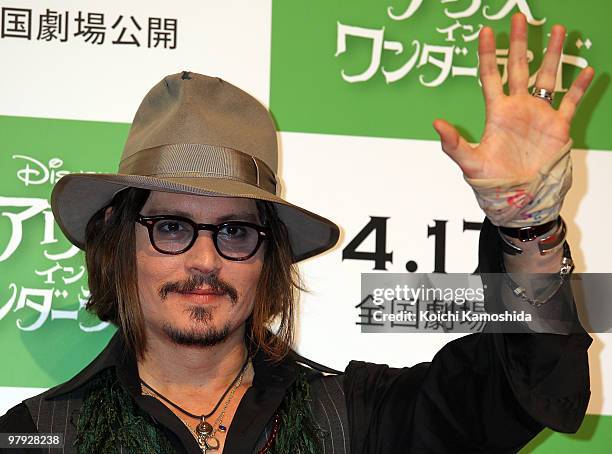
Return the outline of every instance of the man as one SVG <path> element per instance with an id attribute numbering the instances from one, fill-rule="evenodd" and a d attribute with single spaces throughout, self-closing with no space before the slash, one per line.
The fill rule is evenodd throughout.
<path id="1" fill-rule="evenodd" d="M 12 408 L 0 421 L 0 432 L 63 433 L 65 452 L 165 452 L 284 453 L 515 452 L 544 427 L 574 432 L 580 425 L 589 397 L 587 349 L 591 339 L 583 332 L 563 334 L 480 334 L 464 337 L 445 346 L 430 363 L 402 369 L 353 361 L 341 375 L 297 355 L 291 348 L 296 291 L 301 287 L 294 263 L 332 248 L 338 239 L 337 225 L 278 197 L 276 131 L 266 109 L 249 95 L 219 79 L 185 72 L 166 77 L 147 94 L 134 118 L 117 175 L 74 174 L 62 178 L 53 191 L 52 206 L 59 225 L 72 242 L 85 250 L 91 295 L 88 308 L 120 329 L 100 356 L 69 381 Z M 513 16 L 509 59 L 510 95 L 504 95 L 497 69 L 492 29 L 483 28 L 479 40 L 481 75 L 488 119 L 480 145 L 473 149 L 446 121 L 435 121 L 445 152 L 458 163 L 490 220 L 503 228 L 500 232 L 486 219 L 480 239 L 479 271 L 567 272 L 569 261 L 559 209 L 568 184 L 569 126 L 576 106 L 594 75 L 591 67 L 582 71 L 556 111 L 547 100 L 553 89 L 565 31 L 559 26 L 554 27 L 536 84 L 535 98 L 527 93 L 526 18 L 520 14 Z M 539 302 L 518 291 L 522 303 L 570 306 L 574 303 L 560 291 Z M 530 199 L 522 203 L 506 203 L 518 194 Z M 510 193 L 501 205 L 493 194 Z M 274 335 L 267 327 L 275 322 Z"/>

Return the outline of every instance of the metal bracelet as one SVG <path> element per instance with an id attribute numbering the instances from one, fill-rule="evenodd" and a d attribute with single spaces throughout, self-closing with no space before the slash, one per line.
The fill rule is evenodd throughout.
<path id="1" fill-rule="evenodd" d="M 503 265 L 503 258 L 502 261 L 502 270 L 507 283 L 513 294 L 537 309 L 546 303 L 558 292 L 562 285 L 566 282 L 574 268 L 574 264 L 569 252 L 569 247 L 566 241 L 563 245 L 564 254 L 561 261 L 561 265 L 558 274 L 558 278 L 553 286 L 553 288 L 545 298 L 530 298 L 526 293 L 526 289 L 515 282 L 510 276 Z"/>

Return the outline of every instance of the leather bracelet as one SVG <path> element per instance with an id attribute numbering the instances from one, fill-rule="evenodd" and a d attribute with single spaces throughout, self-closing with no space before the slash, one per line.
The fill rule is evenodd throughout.
<path id="1" fill-rule="evenodd" d="M 519 235 L 518 231 L 522 231 L 521 235 L 523 239 L 518 240 L 522 242 L 530 241 L 550 231 L 550 234 L 538 241 L 538 246 L 540 255 L 546 255 L 555 249 L 565 241 L 567 232 L 566 225 L 563 219 L 559 216 L 556 220 L 550 222 L 539 226 L 529 227 L 530 231 L 526 231 L 525 228 L 515 229 L 511 229 L 503 227 L 498 227 L 502 243 L 503 251 L 510 255 L 515 255 L 522 254 L 523 250 L 518 246 L 507 239 L 504 235 L 512 236 L 505 232 L 513 233 Z M 533 231 L 539 234 L 530 239 L 524 239 L 532 236 Z"/>
<path id="2" fill-rule="evenodd" d="M 552 230 L 556 225 L 559 221 L 559 217 L 555 219 L 544 224 L 533 226 L 523 227 L 519 228 L 499 227 L 499 231 L 504 234 L 510 237 L 517 239 L 522 242 L 531 241 L 540 236 Z"/>

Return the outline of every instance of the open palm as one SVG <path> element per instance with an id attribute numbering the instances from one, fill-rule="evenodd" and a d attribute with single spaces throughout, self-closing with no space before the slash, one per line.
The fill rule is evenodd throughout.
<path id="1" fill-rule="evenodd" d="M 529 94 L 528 89 L 529 72 L 527 58 L 527 25 L 525 16 L 519 12 L 512 17 L 508 66 L 509 76 L 509 95 L 504 94 L 496 60 L 495 38 L 491 28 L 483 27 L 479 36 L 480 77 L 485 100 L 486 116 L 485 130 L 479 144 L 473 147 L 460 135 L 454 127 L 444 120 L 435 120 L 434 127 L 440 136 L 443 150 L 458 164 L 466 177 L 479 179 L 500 178 L 529 178 L 538 172 L 569 140 L 570 125 L 578 103 L 593 79 L 594 71 L 590 66 L 582 70 L 564 97 L 558 110 L 554 109 L 547 100 Z M 553 92 L 565 34 L 565 28 L 556 24 L 552 29 L 548 47 L 536 79 L 536 87 Z"/>

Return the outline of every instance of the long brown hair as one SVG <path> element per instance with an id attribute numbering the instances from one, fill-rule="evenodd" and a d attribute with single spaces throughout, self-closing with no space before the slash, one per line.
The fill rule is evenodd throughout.
<path id="1" fill-rule="evenodd" d="M 85 251 L 90 297 L 86 307 L 103 321 L 111 322 L 120 329 L 129 348 L 140 358 L 144 355 L 146 344 L 144 321 L 138 294 L 135 252 L 135 222 L 149 195 L 149 189 L 129 188 L 118 193 L 108 206 L 97 212 L 89 221 L 86 228 Z M 263 201 L 256 201 L 263 224 L 270 228 L 271 238 L 265 245 L 264 260 L 256 291 L 254 308 L 246 323 L 245 337 L 250 350 L 262 349 L 272 361 L 279 361 L 289 352 L 294 340 L 294 316 L 300 289 L 304 290 L 297 267 L 293 262 L 287 229 L 278 216 L 273 204 Z M 269 328 L 272 323 L 276 324 L 276 333 L 272 334 Z"/>

